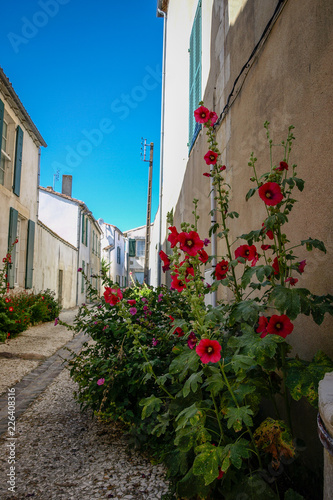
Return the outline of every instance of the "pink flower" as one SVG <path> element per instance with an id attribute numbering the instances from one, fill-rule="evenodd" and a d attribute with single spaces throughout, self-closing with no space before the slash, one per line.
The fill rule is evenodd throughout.
<path id="1" fill-rule="evenodd" d="M 152 340 L 152 344 L 154 347 L 157 346 L 159 341 L 157 339 L 153 338 Z"/>
<path id="2" fill-rule="evenodd" d="M 129 311 L 131 315 L 135 315 L 137 313 L 137 309 L 135 307 L 131 307 L 129 310 Z"/>
<path id="3" fill-rule="evenodd" d="M 77 272 L 82 272 L 82 268 L 78 268 Z"/>
<path id="4" fill-rule="evenodd" d="M 148 306 L 146 305 L 144 305 L 143 310 L 146 311 L 148 310 Z"/>
<path id="5" fill-rule="evenodd" d="M 221 346 L 218 341 L 214 340 L 206 339 L 201 339 L 200 342 L 196 348 L 196 352 L 199 356 L 202 363 L 206 364 L 210 362 L 214 363 L 218 362 L 221 358 L 220 350 L 221 352 Z"/>
<path id="6" fill-rule="evenodd" d="M 194 111 L 194 115 L 196 122 L 201 123 L 206 123 L 210 118 L 210 112 L 206 107 L 202 106 L 201 106 Z"/>
<path id="7" fill-rule="evenodd" d="M 195 335 L 194 332 L 191 332 L 188 337 L 187 342 L 189 348 L 193 350 L 196 345 L 198 340 Z"/>
<path id="8" fill-rule="evenodd" d="M 296 284 L 299 280 L 297 278 L 289 277 L 285 280 L 285 282 L 289 282 L 291 286 L 295 286 Z"/>
<path id="9" fill-rule="evenodd" d="M 298 271 L 301 275 L 304 271 L 304 269 L 306 264 L 306 260 L 304 260 L 300 262 L 298 267 Z"/>
<path id="10" fill-rule="evenodd" d="M 213 126 L 216 122 L 218 119 L 218 114 L 217 116 L 216 112 L 210 111 L 209 115 L 210 123 Z"/>
<path id="11" fill-rule="evenodd" d="M 280 186 L 277 183 L 273 182 L 266 182 L 266 183 L 259 187 L 258 193 L 259 193 L 260 198 L 264 201 L 266 205 L 271 206 L 276 206 L 282 201 L 283 197 Z"/>
<path id="12" fill-rule="evenodd" d="M 57 326 L 59 320 L 58 316 L 57 318 L 55 318 L 54 326 Z"/>
<path id="13" fill-rule="evenodd" d="M 215 165 L 217 161 L 218 155 L 219 157 L 218 153 L 215 152 L 211 150 L 209 150 L 204 157 L 204 159 L 207 165 Z"/>
<path id="14" fill-rule="evenodd" d="M 209 245 L 211 241 L 209 239 L 205 238 L 204 241 L 204 246 L 208 246 Z"/>
<path id="15" fill-rule="evenodd" d="M 100 378 L 97 382 L 97 385 L 101 386 L 102 385 L 105 383 L 105 379 L 104 378 Z"/>
<path id="16" fill-rule="evenodd" d="M 147 304 L 148 303 L 148 299 L 144 297 L 142 297 L 141 300 L 144 304 Z"/>
<path id="17" fill-rule="evenodd" d="M 163 297 L 163 295 L 161 292 L 158 296 L 158 302 L 161 302 Z"/>

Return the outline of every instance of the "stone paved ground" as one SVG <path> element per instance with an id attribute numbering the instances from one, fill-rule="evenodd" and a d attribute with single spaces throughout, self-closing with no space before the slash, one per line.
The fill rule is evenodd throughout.
<path id="1" fill-rule="evenodd" d="M 54 352 L 62 337 L 61 346 L 66 340 L 66 334 L 58 324 L 59 330 L 51 330 L 49 324 L 41 328 L 29 329 L 23 338 L 18 337 L 13 344 L 2 345 L 0 351 L 13 353 L 18 367 L 27 361 L 26 357 L 37 355 L 39 359 L 34 359 L 31 372 L 24 376 L 15 386 L 10 382 L 17 379 L 17 374 L 27 372 L 27 365 L 13 375 L 7 368 L 4 372 L 3 383 L 6 390 L 0 398 L 0 500 L 34 498 L 40 500 L 60 499 L 67 500 L 91 500 L 109 498 L 120 499 L 158 500 L 169 488 L 164 479 L 164 468 L 160 465 L 152 465 L 134 450 L 129 456 L 127 449 L 127 443 L 115 426 L 107 426 L 99 422 L 88 412 L 82 413 L 73 396 L 75 386 L 62 360 L 70 355 L 67 349 L 63 347 Z M 7 387 L 15 388 L 16 408 L 16 425 L 14 436 L 8 435 L 8 399 Z M 68 342 L 65 347 L 78 351 L 87 338 L 81 333 Z M 7 490 L 11 485 L 6 482 L 13 478 L 15 483 L 14 492 Z M 56 332 L 59 336 L 51 349 L 50 340 Z M 62 320 L 74 319 L 75 311 Z M 32 349 L 34 343 L 37 350 Z M 10 466 L 15 467 L 11 472 Z M 46 345 L 42 348 L 43 341 Z"/>

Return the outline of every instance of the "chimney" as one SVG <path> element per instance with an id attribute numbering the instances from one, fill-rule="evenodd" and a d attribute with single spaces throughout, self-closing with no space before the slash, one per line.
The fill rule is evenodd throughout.
<path id="1" fill-rule="evenodd" d="M 63 175 L 62 178 L 62 194 L 72 197 L 72 175 Z"/>

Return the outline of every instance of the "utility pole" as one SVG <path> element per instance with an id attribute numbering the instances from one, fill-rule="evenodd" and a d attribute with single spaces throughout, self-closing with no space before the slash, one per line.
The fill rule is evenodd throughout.
<path id="1" fill-rule="evenodd" d="M 141 152 L 143 148 L 143 161 L 149 161 L 148 187 L 147 204 L 147 214 L 146 227 L 145 250 L 144 278 L 145 283 L 149 285 L 149 257 L 150 237 L 151 215 L 152 186 L 153 161 L 153 152 L 154 144 L 150 142 L 150 155 L 149 160 L 146 160 L 146 139 L 142 140 L 142 145 Z M 142 151 L 141 154 L 142 157 Z"/>

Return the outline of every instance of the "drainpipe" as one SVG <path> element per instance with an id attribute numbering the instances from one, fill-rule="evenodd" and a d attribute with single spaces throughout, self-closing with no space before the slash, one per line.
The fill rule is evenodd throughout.
<path id="1" fill-rule="evenodd" d="M 164 149 L 164 128 L 165 106 L 165 76 L 166 54 L 166 46 L 167 24 L 167 15 L 163 10 L 157 9 L 158 13 L 164 17 L 163 42 L 163 50 L 162 73 L 162 87 L 161 110 L 161 128 L 160 151 L 160 185 L 159 208 L 160 212 L 159 223 L 159 234 L 158 253 L 162 250 L 162 212 L 163 190 L 163 171 Z M 161 285 L 161 260 L 158 254 L 157 261 L 157 282 L 158 286 Z"/>
<path id="2" fill-rule="evenodd" d="M 77 234 L 77 269 L 79 269 L 80 265 L 79 261 L 80 253 L 80 237 L 81 217 L 81 212 L 82 212 L 78 207 L 78 215 Z M 76 284 L 76 307 L 78 304 L 78 296 L 79 278 L 79 274 L 80 273 L 76 272 L 77 279 Z"/>
<path id="3" fill-rule="evenodd" d="M 213 176 L 210 179 L 210 188 L 211 194 L 210 192 L 211 215 L 211 227 L 216 223 L 216 212 L 215 187 L 213 184 Z M 211 253 L 213 256 L 211 263 L 214 271 L 216 266 L 217 261 L 216 257 L 217 253 L 217 244 L 216 231 L 211 236 Z M 214 290 L 211 295 L 211 302 L 213 307 L 216 307 L 217 303 L 217 292 L 218 291 Z M 211 171 L 213 166 L 211 164 Z"/>
<path id="4" fill-rule="evenodd" d="M 39 212 L 39 194 L 40 176 L 40 172 L 41 154 L 41 150 L 39 146 L 38 151 L 38 165 L 37 182 L 37 211 L 36 218 L 38 222 Z"/>

